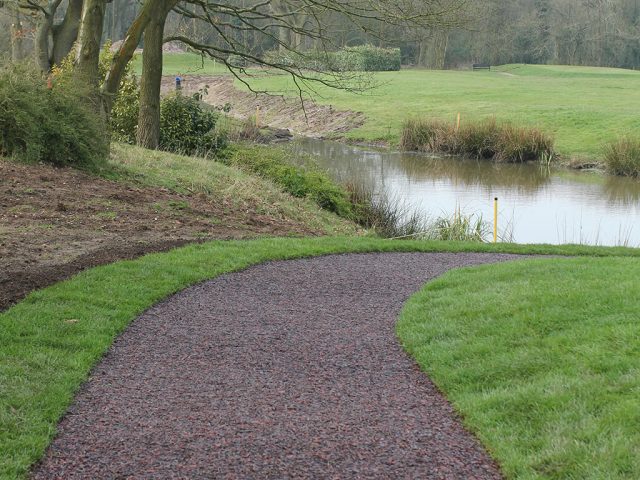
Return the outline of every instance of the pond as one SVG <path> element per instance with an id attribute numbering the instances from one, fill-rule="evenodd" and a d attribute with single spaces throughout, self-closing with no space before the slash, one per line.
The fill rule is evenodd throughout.
<path id="1" fill-rule="evenodd" d="M 481 215 L 484 220 L 493 223 L 493 199 L 499 198 L 499 229 L 517 243 L 582 244 L 613 246 L 617 245 L 640 246 L 640 180 L 606 176 L 600 174 L 551 168 L 535 164 L 515 165 L 446 157 L 438 158 L 424 154 L 395 152 L 355 147 L 335 142 L 306 138 L 295 141 L 294 148 L 296 152 L 310 154 L 318 165 L 342 181 L 356 181 L 401 201 L 409 208 L 417 210 L 432 218 L 443 216 L 451 217 L 458 208 L 467 215 Z"/>

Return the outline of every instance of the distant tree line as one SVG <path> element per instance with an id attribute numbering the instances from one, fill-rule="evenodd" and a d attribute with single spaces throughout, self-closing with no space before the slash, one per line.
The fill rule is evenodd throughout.
<path id="1" fill-rule="evenodd" d="M 234 0 L 222 3 L 230 10 L 216 9 L 214 25 L 207 16 L 206 2 L 171 2 L 176 5 L 166 19 L 165 36 L 188 39 L 198 45 L 213 45 L 222 50 L 228 50 L 230 43 L 252 56 L 262 56 L 266 51 L 289 48 L 299 51 L 327 48 L 326 38 L 331 38 L 331 48 L 369 44 L 384 47 L 400 47 L 403 54 L 403 63 L 435 69 L 460 67 L 473 63 L 484 62 L 492 64 L 519 63 L 584 65 L 640 68 L 640 0 L 435 0 L 429 4 L 438 9 L 437 22 L 417 22 L 413 25 L 391 21 L 380 22 L 380 15 L 364 15 L 358 19 L 358 28 L 353 28 L 354 12 L 346 12 L 339 8 L 329 8 L 321 2 L 317 8 L 296 8 L 296 2 L 285 0 L 272 0 L 265 2 L 270 12 L 281 21 L 273 23 L 268 15 L 253 16 L 249 25 L 243 24 L 243 18 L 238 12 L 251 10 L 255 0 Z M 43 15 L 18 9 L 0 8 L 0 44 L 6 55 L 23 56 L 34 49 L 47 50 L 48 58 L 41 56 L 41 64 L 58 62 L 75 35 L 83 0 L 54 0 L 47 2 L 27 0 L 23 4 L 43 4 L 40 14 L 55 5 L 54 11 L 43 21 Z M 122 40 L 145 2 L 136 0 L 113 0 L 106 4 L 102 39 Z M 52 33 L 56 38 L 52 45 L 44 46 Z M 51 24 L 48 34 L 43 32 L 47 23 Z M 415 7 L 422 7 L 424 2 L 415 1 Z"/>

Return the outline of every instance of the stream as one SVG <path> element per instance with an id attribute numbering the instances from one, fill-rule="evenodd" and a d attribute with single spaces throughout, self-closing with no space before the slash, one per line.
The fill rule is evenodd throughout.
<path id="1" fill-rule="evenodd" d="M 481 215 L 484 220 L 493 224 L 493 201 L 496 196 L 499 200 L 498 224 L 500 233 L 516 243 L 579 244 L 640 247 L 640 180 L 575 171 L 532 164 L 497 164 L 489 162 L 448 157 L 442 158 L 424 154 L 387 151 L 356 147 L 329 141 L 305 138 L 296 140 L 293 147 L 295 152 L 309 154 L 320 167 L 327 170 L 337 180 L 363 183 L 378 194 L 385 194 L 402 202 L 409 210 L 417 210 L 433 219 L 443 216 L 451 217 L 458 208 L 466 215 Z"/>

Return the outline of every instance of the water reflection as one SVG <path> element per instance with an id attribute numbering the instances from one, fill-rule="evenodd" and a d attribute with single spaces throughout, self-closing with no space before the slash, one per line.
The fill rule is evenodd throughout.
<path id="1" fill-rule="evenodd" d="M 586 243 L 606 245 L 629 244 L 633 246 L 640 246 L 640 181 L 634 179 L 610 177 L 573 171 L 548 169 L 537 165 L 500 165 L 487 162 L 365 149 L 327 141 L 303 139 L 293 146 L 298 152 L 311 154 L 319 165 L 327 169 L 337 178 L 343 181 L 357 181 L 401 199 L 430 215 L 451 214 L 458 205 L 469 213 L 481 214 L 486 219 L 492 218 L 492 200 L 495 195 L 501 199 L 500 225 L 511 224 L 516 241 L 523 243 Z"/>

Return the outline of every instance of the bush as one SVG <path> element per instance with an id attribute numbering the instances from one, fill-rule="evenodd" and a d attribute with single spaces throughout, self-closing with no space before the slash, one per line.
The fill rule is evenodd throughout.
<path id="1" fill-rule="evenodd" d="M 28 162 L 43 162 L 59 166 L 70 166 L 88 168 L 97 166 L 106 161 L 109 149 L 105 126 L 90 99 L 90 89 L 77 80 L 73 83 L 54 84 L 52 88 L 48 88 L 46 79 L 36 70 L 26 65 L 5 65 L 0 68 L 0 155 L 13 156 Z"/>
<path id="2" fill-rule="evenodd" d="M 366 71 L 370 72 L 377 71 L 399 71 L 401 68 L 401 60 L 402 58 L 400 49 L 394 48 L 382 48 L 369 45 L 362 45 L 354 47 L 347 47 L 333 54 L 333 63 L 336 69 L 342 71 Z"/>
<path id="3" fill-rule="evenodd" d="M 137 78 L 131 71 L 131 61 L 125 69 L 118 93 L 113 103 L 110 118 L 110 129 L 114 139 L 124 143 L 135 144 L 138 119 L 139 103 L 139 84 Z M 74 76 L 74 64 L 76 53 L 75 47 L 62 62 L 52 68 L 52 77 L 56 86 L 69 86 L 74 84 L 76 80 Z M 111 49 L 111 42 L 106 42 L 100 55 L 99 70 L 100 79 L 104 79 L 110 68 L 114 53 Z"/>
<path id="4" fill-rule="evenodd" d="M 279 51 L 268 51 L 263 56 L 263 60 L 272 65 L 319 71 L 395 71 L 401 70 L 401 49 L 389 49 L 376 47 L 368 45 L 353 47 L 348 47 L 336 52 L 312 51 L 305 52 Z"/>
<path id="5" fill-rule="evenodd" d="M 406 150 L 442 153 L 465 156 L 481 159 L 490 159 L 497 162 L 524 162 L 536 160 L 549 162 L 554 156 L 554 142 L 553 138 L 536 128 L 518 127 L 508 124 L 499 124 L 493 119 L 476 122 L 469 122 L 462 124 L 458 130 L 453 124 L 439 120 L 429 119 L 409 119 L 404 124 L 401 140 L 401 149 Z"/>
<path id="6" fill-rule="evenodd" d="M 213 111 L 194 98 L 174 93 L 162 99 L 160 117 L 160 148 L 164 150 L 187 155 L 203 155 L 220 150 L 226 146 L 226 141 L 223 135 L 216 134 L 215 129 L 219 114 Z"/>
<path id="7" fill-rule="evenodd" d="M 606 168 L 610 174 L 634 177 L 640 177 L 640 139 L 626 137 L 618 139 L 616 142 L 611 143 L 605 147 L 604 159 Z"/>

